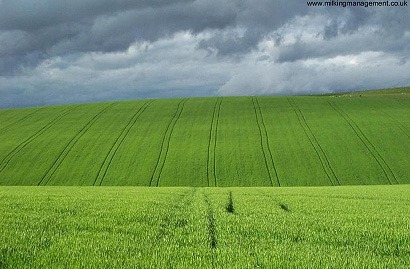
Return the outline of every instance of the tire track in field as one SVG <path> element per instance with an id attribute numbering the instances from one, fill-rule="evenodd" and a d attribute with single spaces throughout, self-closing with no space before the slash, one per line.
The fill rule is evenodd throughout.
<path id="1" fill-rule="evenodd" d="M 10 128 L 13 125 L 18 124 L 18 123 L 23 121 L 29 117 L 36 113 L 40 110 L 44 108 L 42 107 L 41 107 L 37 109 L 28 114 L 17 120 L 16 121 L 9 124 L 1 128 L 0 127 L 0 132 L 3 132 Z"/>
<path id="2" fill-rule="evenodd" d="M 291 212 L 287 203 L 282 202 L 282 200 L 274 197 L 266 192 L 259 189 L 257 189 L 258 193 L 260 193 L 262 196 L 267 198 L 273 201 L 278 207 L 279 208 L 284 212 L 289 213 Z"/>
<path id="3" fill-rule="evenodd" d="M 207 157 L 207 179 L 208 187 L 210 187 L 211 183 L 212 182 L 215 187 L 217 186 L 216 163 L 216 154 L 217 138 L 217 134 L 219 119 L 220 111 L 222 102 L 222 98 L 220 96 L 216 101 L 213 110 L 213 114 L 210 128 L 209 133 L 208 154 Z"/>
<path id="4" fill-rule="evenodd" d="M 177 110 L 175 112 L 173 116 L 167 126 L 166 131 L 162 140 L 161 146 L 160 153 L 155 166 L 154 170 L 150 179 L 149 186 L 152 186 L 155 179 L 155 186 L 159 186 L 161 174 L 167 158 L 170 142 L 173 130 L 182 113 L 184 106 L 188 99 L 182 99 L 178 104 Z"/>
<path id="5" fill-rule="evenodd" d="M 104 113 L 111 108 L 116 105 L 116 103 L 112 103 L 104 108 L 94 116 L 91 120 L 86 123 L 83 127 L 66 145 L 43 176 L 40 180 L 37 185 L 39 186 L 42 185 L 47 185 L 50 181 L 55 173 L 59 168 L 69 153 L 79 140 Z"/>
<path id="6" fill-rule="evenodd" d="M 376 109 L 374 105 L 372 109 L 372 110 L 377 112 L 378 113 L 382 114 L 386 117 L 390 119 L 390 123 L 391 122 L 397 126 L 409 139 L 410 137 L 410 131 L 406 126 L 389 114 L 385 112 L 380 109 Z"/>
<path id="7" fill-rule="evenodd" d="M 331 165 L 326 154 L 317 139 L 307 122 L 305 117 L 300 109 L 297 105 L 295 101 L 288 98 L 287 100 L 293 109 L 297 117 L 299 122 L 316 153 L 323 169 L 325 173 L 332 185 L 340 185 L 340 182 Z"/>
<path id="8" fill-rule="evenodd" d="M 260 137 L 260 143 L 262 151 L 264 158 L 266 168 L 268 173 L 271 186 L 274 186 L 274 180 L 280 188 L 281 186 L 277 171 L 272 154 L 269 144 L 269 138 L 266 126 L 264 122 L 263 116 L 258 99 L 256 97 L 252 97 L 252 101 L 256 118 L 256 122 L 258 126 Z"/>
<path id="9" fill-rule="evenodd" d="M 191 210 L 197 190 L 196 188 L 192 188 L 179 195 L 175 202 L 174 200 L 170 201 L 172 204 L 168 210 L 169 214 L 159 220 L 159 224 L 160 228 L 157 235 L 156 234 L 156 239 L 155 243 L 160 243 L 165 237 L 171 235 L 169 234 L 174 234 L 177 229 L 184 229 L 189 224 L 189 220 L 186 217 L 186 212 L 191 212 Z"/>
<path id="10" fill-rule="evenodd" d="M 217 248 L 218 242 L 217 243 L 216 230 L 216 223 L 213 210 L 212 205 L 207 194 L 204 193 L 204 199 L 207 209 L 208 230 L 209 238 L 209 245 L 211 249 L 213 249 Z"/>
<path id="11" fill-rule="evenodd" d="M 17 154 L 34 140 L 45 132 L 49 129 L 61 119 L 68 114 L 73 110 L 79 107 L 81 105 L 77 105 L 77 106 L 67 109 L 59 115 L 49 122 L 28 138 L 23 141 L 7 154 L 0 162 L 0 173 L 4 170 L 16 154 Z"/>
<path id="12" fill-rule="evenodd" d="M 104 159 L 94 180 L 93 185 L 94 186 L 98 185 L 101 186 L 103 182 L 111 164 L 118 150 L 127 136 L 131 129 L 135 124 L 138 119 L 152 102 L 155 100 L 149 100 L 144 103 L 137 111 L 132 117 L 127 124 L 122 130 L 114 142 Z"/>
<path id="13" fill-rule="evenodd" d="M 392 170 L 388 164 L 384 159 L 377 149 L 367 137 L 363 132 L 359 126 L 350 118 L 348 114 L 335 104 L 328 101 L 328 104 L 347 122 L 356 135 L 361 141 L 365 146 L 383 171 L 390 184 L 399 184 L 397 179 Z"/>
<path id="14" fill-rule="evenodd" d="M 389 118 L 391 122 L 395 123 L 396 126 L 409 138 L 410 138 L 410 130 L 408 130 L 406 126 L 401 123 L 401 122 L 390 115 L 383 111 L 374 109 L 376 111 L 384 115 Z"/>

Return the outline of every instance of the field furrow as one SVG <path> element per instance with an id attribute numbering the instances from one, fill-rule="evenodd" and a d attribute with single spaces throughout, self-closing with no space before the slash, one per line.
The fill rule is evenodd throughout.
<path id="1" fill-rule="evenodd" d="M 148 186 L 160 153 L 162 141 L 167 128 L 170 121 L 174 115 L 179 103 L 181 99 L 172 99 L 168 100 L 157 100 L 150 104 L 140 116 L 137 123 L 129 131 L 122 144 L 127 146 L 119 147 L 104 178 L 104 185 L 133 185 Z M 104 150 L 104 157 L 97 163 L 100 167 L 106 154 L 119 133 L 115 132 L 116 136 L 109 139 L 110 143 L 109 147 Z M 121 111 L 122 129 L 129 120 L 125 111 Z M 98 168 L 92 176 L 93 180 L 98 172 Z M 167 176 L 172 177 L 176 183 L 176 178 L 173 174 Z M 135 106 L 132 108 L 127 108 L 135 112 Z M 109 137 L 110 131 L 103 136 Z M 205 169 L 205 160 L 203 163 L 203 169 Z M 183 148 L 180 146 L 177 152 Z M 128 105 L 132 105 L 131 101 Z M 168 168 L 165 165 L 164 169 Z M 114 129 L 115 123 L 112 127 Z"/>
<path id="2" fill-rule="evenodd" d="M 260 143 L 262 152 L 264 156 L 264 160 L 269 177 L 272 186 L 274 186 L 274 180 L 278 187 L 281 185 L 280 182 L 275 165 L 272 154 L 269 144 L 269 136 L 264 121 L 263 116 L 258 99 L 255 97 L 253 97 L 252 100 L 254 108 L 256 120 L 258 126 L 260 137 Z"/>
<path id="3" fill-rule="evenodd" d="M 173 200 L 168 202 L 168 210 L 163 218 L 159 219 L 158 223 L 160 228 L 155 236 L 155 240 L 154 244 L 160 245 L 162 241 L 166 240 L 167 238 L 175 236 L 177 232 L 178 228 L 184 228 L 188 225 L 188 221 L 186 217 L 186 213 L 191 211 L 191 209 L 195 195 L 196 189 L 192 188 L 187 190 L 180 194 L 175 196 Z"/>
<path id="4" fill-rule="evenodd" d="M 216 154 L 217 136 L 217 132 L 220 110 L 220 109 L 222 102 L 222 98 L 217 98 L 213 109 L 213 113 L 209 132 L 208 152 L 207 157 L 207 178 L 208 186 L 217 186 L 216 160 Z"/>
<path id="5" fill-rule="evenodd" d="M 218 98 L 215 102 L 210 126 L 209 131 L 208 149 L 207 152 L 207 185 L 208 187 L 212 186 L 210 184 L 211 182 L 215 182 L 214 172 L 212 168 L 214 167 L 213 162 L 214 164 L 214 151 L 213 144 L 214 146 L 213 140 L 215 139 L 214 136 L 214 132 L 215 126 L 214 128 L 215 116 L 216 112 L 218 103 Z"/>
<path id="6" fill-rule="evenodd" d="M 409 138 L 410 138 L 410 130 L 404 125 L 399 121 L 382 111 L 377 110 L 381 113 L 389 118 L 390 118 L 391 121 L 401 130 L 403 134 Z"/>
<path id="7" fill-rule="evenodd" d="M 209 143 L 210 130 L 214 113 L 215 105 L 219 104 L 216 99 L 202 98 L 192 99 L 184 105 L 184 109 L 173 130 L 166 161 L 161 174 L 161 186 L 208 186 L 208 175 L 212 177 L 212 169 L 214 165 L 210 163 L 212 156 L 208 156 L 210 150 L 213 150 L 213 140 Z M 156 140 L 157 142 L 162 140 L 163 133 L 165 133 L 165 127 L 162 134 Z M 214 182 L 211 177 L 209 185 L 214 187 Z M 169 117 L 165 123 L 168 124 L 171 117 Z M 215 111 L 217 117 L 218 106 Z"/>
<path id="8" fill-rule="evenodd" d="M 277 197 L 271 192 L 266 192 L 266 190 L 261 189 L 257 189 L 258 193 L 259 194 L 263 197 L 266 197 L 267 202 L 268 201 L 272 201 L 271 205 L 275 205 L 276 208 L 279 209 L 283 210 L 285 212 L 291 212 L 290 205 L 281 197 Z"/>
<path id="9" fill-rule="evenodd" d="M 182 99 L 178 104 L 177 110 L 176 110 L 174 115 L 171 120 L 167 126 L 163 139 L 162 138 L 160 153 L 159 155 L 151 177 L 150 180 L 149 186 L 154 186 L 153 184 L 158 187 L 160 183 L 160 180 L 163 168 L 165 164 L 168 153 L 171 138 L 173 130 L 177 122 L 180 117 L 183 110 L 184 106 L 188 99 Z"/>
<path id="10" fill-rule="evenodd" d="M 44 126 L 42 128 L 26 139 L 19 144 L 4 157 L 0 162 L 0 173 L 3 171 L 17 153 L 18 153 L 22 150 L 34 140 L 39 137 L 55 124 L 68 114 L 73 110 L 79 106 L 77 106 L 65 110 L 65 111 L 53 119 Z"/>
<path id="11" fill-rule="evenodd" d="M 217 163 L 216 159 L 217 153 L 217 142 L 218 130 L 220 115 L 221 108 L 222 102 L 222 98 L 220 98 L 217 110 L 215 126 L 214 132 L 213 147 L 212 160 L 213 158 L 213 168 L 214 182 L 214 186 L 217 187 L 218 186 L 217 173 Z"/>
<path id="12" fill-rule="evenodd" d="M 410 138 L 403 132 L 403 128 L 410 130 L 410 119 L 409 98 L 405 97 L 410 95 L 400 95 L 404 98 L 397 100 L 389 98 L 356 98 L 359 100 L 346 100 L 346 102 L 336 102 L 338 106 L 346 112 L 349 116 L 361 129 L 366 136 L 372 143 L 394 173 L 395 176 L 400 183 L 410 183 L 410 160 L 408 157 L 410 153 Z M 391 116 L 391 118 L 383 116 L 379 111 L 381 111 Z"/>
<path id="13" fill-rule="evenodd" d="M 29 118 L 35 114 L 43 108 L 38 108 L 28 113 L 17 120 L 9 123 L 0 128 L 0 133 L 2 133 L 6 131 L 9 127 L 16 125 Z"/>
<path id="14" fill-rule="evenodd" d="M 204 194 L 204 199 L 206 206 L 207 209 L 206 216 L 208 224 L 209 244 L 210 249 L 214 249 L 217 248 L 218 243 L 217 238 L 216 224 L 213 207 L 207 194 Z"/>
<path id="15" fill-rule="evenodd" d="M 398 180 L 392 170 L 388 164 L 384 159 L 377 149 L 373 144 L 367 137 L 363 132 L 359 126 L 351 119 L 347 113 L 346 113 L 339 107 L 333 102 L 328 102 L 331 107 L 337 112 L 338 112 L 343 119 L 347 122 L 357 136 L 363 143 L 374 158 L 383 171 L 390 184 L 399 184 Z"/>
<path id="16" fill-rule="evenodd" d="M 113 103 L 108 105 L 95 115 L 91 120 L 87 122 L 81 130 L 69 141 L 47 171 L 46 172 L 37 184 L 38 186 L 43 185 L 47 185 L 52 179 L 52 178 L 54 174 L 59 168 L 64 161 L 66 157 L 74 146 L 76 145 L 79 140 L 91 127 L 101 116 L 104 113 L 116 104 L 117 103 Z"/>
<path id="17" fill-rule="evenodd" d="M 374 111 L 381 114 L 387 118 L 396 126 L 400 129 L 403 134 L 409 138 L 410 138 L 410 129 L 404 125 L 401 121 L 397 120 L 396 118 L 377 107 L 374 107 L 373 111 Z"/>
<path id="18" fill-rule="evenodd" d="M 263 97 L 258 97 L 258 102 L 263 112 L 263 117 L 265 125 L 269 138 L 269 144 L 277 173 L 280 180 L 281 187 L 285 186 L 306 185 L 312 184 L 321 185 L 329 185 L 331 184 L 321 164 L 317 159 L 317 155 L 304 131 L 303 127 L 300 125 L 299 120 L 288 100 L 284 97 L 277 98 Z"/>
<path id="19" fill-rule="evenodd" d="M 118 150 L 124 141 L 131 129 L 135 124 L 141 115 L 146 109 L 154 100 L 149 100 L 142 105 L 132 117 L 127 124 L 122 130 L 111 147 L 109 151 L 105 157 L 94 180 L 93 185 L 102 186 L 103 182 L 108 170 Z"/>
<path id="20" fill-rule="evenodd" d="M 294 111 L 298 118 L 298 120 L 310 142 L 315 151 L 320 162 L 328 178 L 332 185 L 340 185 L 340 182 L 333 169 L 322 147 L 319 143 L 315 135 L 312 131 L 307 122 L 305 117 L 300 109 L 297 105 L 295 101 L 288 98 L 289 104 L 293 107 Z"/>
<path id="21" fill-rule="evenodd" d="M 254 106 L 250 97 L 236 97 L 234 98 L 224 98 L 219 117 L 217 135 L 218 135 L 216 160 L 218 181 L 217 183 L 218 187 L 231 186 L 272 186 L 265 164 L 263 153 L 260 147 L 260 136 L 255 118 Z"/>

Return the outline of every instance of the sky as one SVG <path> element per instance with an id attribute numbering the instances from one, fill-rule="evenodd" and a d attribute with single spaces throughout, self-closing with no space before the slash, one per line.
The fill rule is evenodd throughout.
<path id="1" fill-rule="evenodd" d="M 71 103 L 84 103 L 115 100 L 208 96 L 315 94 L 403 86 L 410 86 L 410 7 L 308 7 L 306 1 L 298 0 L 133 0 L 0 0 L 0 108 L 22 107 Z"/>

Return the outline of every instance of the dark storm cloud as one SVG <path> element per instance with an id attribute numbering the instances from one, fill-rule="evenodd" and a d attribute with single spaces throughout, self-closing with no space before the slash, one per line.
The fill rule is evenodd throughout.
<path id="1" fill-rule="evenodd" d="M 175 0 L 171 2 L 167 0 L 119 0 L 115 1 L 109 0 L 62 0 L 58 1 L 50 0 L 43 0 L 39 1 L 33 0 L 2 0 L 0 3 L 0 29 L 5 30 L 17 30 L 32 31 L 62 23 L 75 22 L 92 18 L 96 16 L 116 13 L 133 9 L 156 8 L 182 2 L 191 2 L 194 0 Z"/>
<path id="2" fill-rule="evenodd" d="M 280 1 L 260 0 L 224 1 L 210 0 L 148 1 L 93 1 L 89 0 L 63 1 L 6 1 L 0 3 L 0 30 L 3 34 L 1 41 L 6 49 L 0 50 L 0 57 L 9 56 L 15 56 L 15 65 L 25 64 L 23 55 L 28 55 L 39 62 L 45 58 L 45 52 L 51 56 L 77 52 L 98 51 L 107 52 L 124 50 L 133 42 L 139 40 L 155 41 L 163 37 L 169 36 L 176 32 L 186 30 L 198 33 L 206 29 L 224 29 L 230 27 L 233 31 L 222 36 L 216 35 L 213 39 L 201 43 L 198 48 L 218 50 L 220 55 L 245 52 L 254 47 L 263 36 L 283 23 L 297 13 L 304 13 L 306 8 L 294 1 L 285 4 Z M 242 27 L 246 30 L 243 36 L 236 36 L 235 27 Z M 18 44 L 16 47 L 10 44 Z"/>
<path id="3" fill-rule="evenodd" d="M 156 0 L 134 1 L 130 0 L 114 1 L 105 0 L 39 1 L 5 0 L 0 3 L 0 56 L 7 64 L 0 64 L 0 73 L 14 73 L 14 69 L 22 66 L 32 66 L 47 58 L 71 53 L 96 51 L 105 52 L 121 51 L 127 49 L 135 41 L 154 41 L 171 35 L 179 31 L 189 31 L 199 33 L 207 29 L 217 29 L 213 37 L 201 41 L 197 47 L 204 50 L 213 51 L 222 56 L 241 55 L 255 48 L 262 39 L 297 16 L 305 16 L 322 13 L 330 20 L 317 31 L 326 41 L 338 36 L 352 34 L 365 25 L 378 27 L 380 38 L 403 34 L 409 25 L 408 19 L 409 13 L 408 9 L 371 9 L 357 8 L 310 9 L 298 1 L 247 0 L 229 1 L 205 0 L 184 0 L 174 1 Z M 307 45 L 303 41 L 285 47 L 282 54 L 276 59 L 280 61 L 291 61 L 318 55 L 314 51 L 310 54 L 305 50 L 300 51 L 300 47 Z M 277 41 L 281 41 L 281 31 L 276 32 Z"/>
<path id="4" fill-rule="evenodd" d="M 0 65 L 0 74 L 13 73 L 21 64 L 30 66 L 47 58 L 71 53 L 96 51 L 105 52 L 119 51 L 127 49 L 133 42 L 141 40 L 155 41 L 160 38 L 169 36 L 176 32 L 187 30 L 197 33 L 207 29 L 215 28 L 220 29 L 235 23 L 237 7 L 235 1 L 219 3 L 219 1 L 189 1 L 185 0 L 173 1 L 106 1 L 98 1 L 83 0 L 79 1 L 2 1 L 0 5 L 0 58 L 8 63 Z M 27 57 L 33 60 L 27 63 Z"/>
<path id="5" fill-rule="evenodd" d="M 120 36 L 124 33 L 131 35 L 135 39 L 147 39 L 152 40 L 164 35 L 171 34 L 176 31 L 191 29 L 195 31 L 200 31 L 208 27 L 215 28 L 221 28 L 232 21 L 236 10 L 233 4 L 217 4 L 217 1 L 189 1 L 185 0 L 175 1 L 153 1 L 80 1 L 72 3 L 68 0 L 66 5 L 54 1 L 36 8 L 31 9 L 30 5 L 20 6 L 13 1 L 13 6 L 19 6 L 18 13 L 14 15 L 13 9 L 4 4 L 0 16 L 0 30 L 18 30 L 37 34 L 40 30 L 46 33 L 56 27 L 63 32 L 71 32 L 86 33 L 105 38 Z"/>
<path id="6" fill-rule="evenodd" d="M 298 0 L 177 0 L 173 1 L 163 0 L 59 0 L 0 0 L 0 106 L 19 106 L 48 103 L 77 102 L 145 97 L 188 96 L 223 94 L 284 93 L 289 87 L 298 88 L 304 92 L 329 91 L 339 88 L 343 90 L 343 81 L 350 81 L 348 76 L 355 74 L 357 79 L 349 88 L 372 86 L 382 87 L 410 81 L 405 71 L 409 64 L 410 46 L 410 8 L 308 8 L 305 2 Z M 382 71 L 375 79 L 365 79 L 367 70 Z M 320 74 L 327 74 L 331 77 L 327 80 Z M 381 70 L 380 65 L 389 65 Z M 354 73 L 346 71 L 355 69 Z"/>
<path id="7" fill-rule="evenodd" d="M 211 39 L 201 41 L 198 48 L 205 49 L 210 51 L 215 50 L 219 56 L 223 56 L 232 55 L 236 56 L 248 52 L 256 47 L 259 42 L 268 34 L 281 26 L 296 15 L 304 15 L 309 12 L 307 8 L 298 1 L 282 1 L 260 0 L 255 1 L 251 0 L 243 0 L 237 5 L 236 20 L 232 26 L 225 31 L 219 32 Z"/>
<path id="8" fill-rule="evenodd" d="M 382 34 L 370 31 L 370 32 L 347 36 L 335 36 L 324 42 L 317 40 L 309 42 L 300 40 L 289 46 L 283 46 L 275 59 L 277 63 L 291 62 L 315 58 L 321 58 L 334 57 L 340 55 L 345 55 L 356 54 L 365 51 L 382 51 L 403 56 L 403 57 L 410 54 L 410 36 L 405 36 L 395 37 L 394 41 L 390 40 L 394 37 L 389 37 L 390 34 Z M 368 41 L 372 39 L 372 43 Z"/>
<path id="9" fill-rule="evenodd" d="M 179 4 L 163 7 L 131 10 L 110 16 L 103 16 L 96 19 L 90 29 L 88 29 L 89 33 L 86 37 L 86 44 L 93 44 L 97 47 L 91 49 L 96 50 L 100 46 L 103 51 L 121 50 L 123 45 L 128 45 L 136 40 L 155 41 L 161 38 L 167 37 L 179 31 L 191 31 L 194 33 L 198 33 L 206 29 L 211 29 L 216 28 L 220 29 L 234 23 L 235 19 L 235 9 L 227 5 L 221 7 L 210 1 L 198 1 L 190 4 Z M 110 46 L 104 44 L 105 39 L 115 45 Z"/>
<path id="10" fill-rule="evenodd" d="M 410 37 L 408 34 L 410 30 L 410 24 L 408 19 L 410 16 L 410 9 L 404 8 L 398 9 L 388 8 L 375 10 L 369 9 L 358 9 L 351 8 L 340 14 L 335 14 L 334 11 L 327 14 L 328 22 L 318 29 L 316 34 L 324 40 L 318 39 L 307 41 L 302 39 L 298 39 L 290 45 L 282 46 L 276 58 L 276 62 L 290 62 L 312 58 L 320 57 L 324 58 L 339 55 L 346 55 L 358 53 L 365 51 L 381 51 L 385 52 L 405 55 L 410 53 Z M 326 17 L 326 13 L 320 15 Z"/>

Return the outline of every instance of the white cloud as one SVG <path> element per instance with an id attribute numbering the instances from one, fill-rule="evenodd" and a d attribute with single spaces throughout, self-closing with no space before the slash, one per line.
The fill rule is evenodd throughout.
<path id="1" fill-rule="evenodd" d="M 370 88 L 375 88 L 392 87 L 406 85 L 410 85 L 410 78 L 407 71 L 410 70 L 410 63 L 400 64 L 400 59 L 394 55 L 380 52 L 364 52 L 355 55 L 337 56 L 330 58 L 319 58 L 294 61 L 296 62 L 277 63 L 270 61 L 260 61 L 245 65 L 238 69 L 241 70 L 219 89 L 219 93 L 223 95 L 276 94 L 298 94 L 321 93 L 348 90 L 356 90 Z"/>

